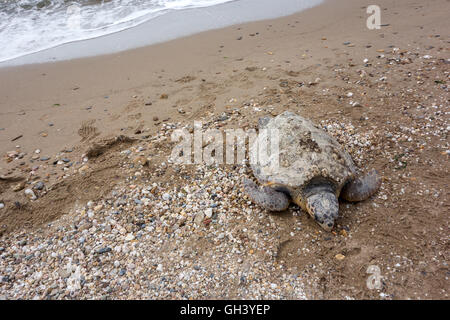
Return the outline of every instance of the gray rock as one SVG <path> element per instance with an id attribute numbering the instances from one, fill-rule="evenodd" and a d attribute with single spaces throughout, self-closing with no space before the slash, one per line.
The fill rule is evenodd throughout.
<path id="1" fill-rule="evenodd" d="M 43 190 L 43 189 L 45 186 L 45 184 L 41 181 L 37 182 L 33 187 L 33 189 L 38 190 Z"/>
<path id="2" fill-rule="evenodd" d="M 96 252 L 99 254 L 103 254 L 111 251 L 112 249 L 109 247 L 105 247 L 100 249 Z"/>

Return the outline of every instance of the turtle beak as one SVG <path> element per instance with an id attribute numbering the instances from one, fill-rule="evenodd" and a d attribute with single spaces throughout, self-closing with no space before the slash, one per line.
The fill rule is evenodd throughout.
<path id="1" fill-rule="evenodd" d="M 308 212 L 323 229 L 327 231 L 331 231 L 338 216 L 339 208 L 339 204 L 337 198 L 335 194 L 331 192 L 321 192 L 313 194 L 307 198 L 306 208 Z"/>
<path id="2" fill-rule="evenodd" d="M 330 220 L 332 219 L 328 220 L 324 220 L 323 222 L 317 221 L 320 226 L 325 230 L 329 232 L 333 229 L 334 225 L 334 220 Z"/>

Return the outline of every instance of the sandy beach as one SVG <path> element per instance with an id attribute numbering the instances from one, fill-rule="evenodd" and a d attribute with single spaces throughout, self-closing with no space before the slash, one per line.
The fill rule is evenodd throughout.
<path id="1" fill-rule="evenodd" d="M 449 180 L 449 56 L 450 5 L 447 0 L 413 1 L 380 1 L 382 29 L 372 31 L 366 27 L 368 1 L 329 0 L 318 6 L 286 17 L 241 24 L 122 52 L 65 61 L 0 68 L 0 207 L 0 272 L 0 297 L 6 299 L 325 299 L 448 299 Z M 347 149 L 362 172 L 375 167 L 383 177 L 382 187 L 374 197 L 359 203 L 340 202 L 340 217 L 333 232 L 324 231 L 295 204 L 281 214 L 272 214 L 251 203 L 242 191 L 241 178 L 253 176 L 248 166 L 176 166 L 167 162 L 173 146 L 170 136 L 176 128 L 192 128 L 194 121 L 202 121 L 206 128 L 256 128 L 259 117 L 279 114 L 288 109 L 321 125 Z M 375 265 L 381 270 L 381 288 L 367 288 L 368 267 Z M 30 200 L 26 190 L 31 189 L 35 197 Z"/>

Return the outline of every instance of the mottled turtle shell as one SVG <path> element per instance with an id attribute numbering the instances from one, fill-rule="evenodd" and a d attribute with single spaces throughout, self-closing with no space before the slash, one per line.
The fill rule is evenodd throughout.
<path id="1" fill-rule="evenodd" d="M 343 185 L 355 176 L 356 169 L 351 157 L 334 138 L 308 120 L 291 112 L 285 112 L 273 118 L 260 118 L 260 129 L 258 138 L 251 147 L 252 152 L 256 150 L 257 145 L 267 141 L 261 138 L 262 129 L 268 129 L 268 135 L 272 137 L 278 132 L 279 140 L 279 150 L 278 165 L 274 162 L 276 158 L 272 155 L 266 163 L 251 163 L 254 175 L 262 183 L 268 183 L 300 191 L 311 181 L 330 181 L 338 196 Z"/>

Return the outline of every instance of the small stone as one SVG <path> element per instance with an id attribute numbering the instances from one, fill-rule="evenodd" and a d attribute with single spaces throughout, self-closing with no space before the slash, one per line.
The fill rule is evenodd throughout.
<path id="1" fill-rule="evenodd" d="M 342 261 L 345 257 L 345 256 L 341 254 L 337 254 L 335 257 L 337 260 Z"/>
<path id="2" fill-rule="evenodd" d="M 99 254 L 103 254 L 111 251 L 112 249 L 109 247 L 105 247 L 100 249 L 96 252 Z"/>
<path id="3" fill-rule="evenodd" d="M 127 241 L 131 241 L 135 239 L 134 235 L 130 233 L 125 237 L 126 242 Z"/>
<path id="4" fill-rule="evenodd" d="M 199 226 L 200 226 L 205 217 L 205 214 L 202 212 L 198 213 L 197 213 L 194 219 L 194 223 L 198 225 Z"/>
<path id="5" fill-rule="evenodd" d="M 160 99 L 168 99 L 168 94 L 161 94 Z"/>
<path id="6" fill-rule="evenodd" d="M 33 187 L 33 189 L 38 190 L 43 190 L 43 189 L 45 186 L 45 184 L 41 181 L 37 182 Z"/>
<path id="7" fill-rule="evenodd" d="M 34 192 L 30 189 L 26 189 L 25 192 L 24 192 L 27 197 L 31 200 L 36 200 L 37 198 Z"/>
<path id="8" fill-rule="evenodd" d="M 162 199 L 165 201 L 169 201 L 171 198 L 170 194 L 166 193 L 165 192 L 162 196 Z"/>
<path id="9" fill-rule="evenodd" d="M 5 207 L 4 203 L 0 202 L 0 209 L 3 209 Z"/>
<path id="10" fill-rule="evenodd" d="M 162 264 L 158 264 L 157 269 L 156 267 L 156 271 L 161 272 L 163 271 L 163 265 Z"/>
<path id="11" fill-rule="evenodd" d="M 153 121 L 157 121 L 160 119 L 156 116 L 154 116 L 153 119 Z"/>
<path id="12" fill-rule="evenodd" d="M 51 157 L 45 156 L 44 156 L 39 159 L 42 161 L 48 161 L 50 158 Z"/>
<path id="13" fill-rule="evenodd" d="M 205 215 L 207 218 L 211 218 L 213 213 L 213 212 L 212 208 L 209 208 L 205 210 Z"/>

